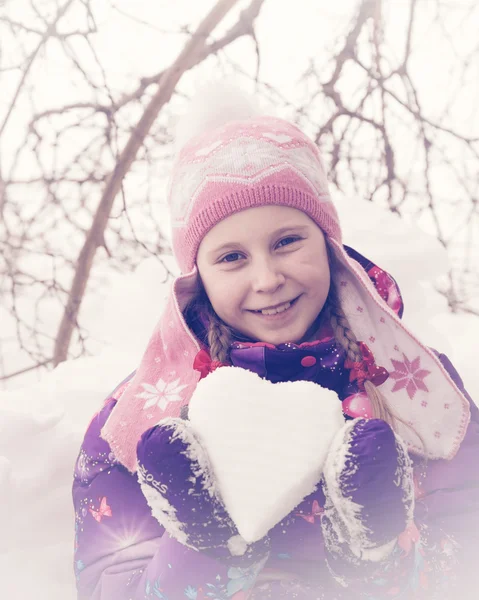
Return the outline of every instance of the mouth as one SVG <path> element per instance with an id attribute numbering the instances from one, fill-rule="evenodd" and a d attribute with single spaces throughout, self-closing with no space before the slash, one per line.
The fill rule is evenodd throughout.
<path id="1" fill-rule="evenodd" d="M 284 312 L 291 308 L 297 301 L 300 296 L 295 298 L 295 299 L 272 306 L 256 310 L 249 310 L 256 314 L 260 314 L 268 316 L 279 314 Z"/>

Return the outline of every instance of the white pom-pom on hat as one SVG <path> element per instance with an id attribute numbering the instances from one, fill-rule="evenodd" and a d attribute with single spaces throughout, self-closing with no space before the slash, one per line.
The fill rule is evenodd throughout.
<path id="1" fill-rule="evenodd" d="M 251 118 L 263 114 L 256 98 L 242 89 L 236 84 L 228 80 L 210 80 L 197 86 L 196 90 L 185 114 L 179 118 L 176 126 L 175 139 L 175 155 L 177 155 L 189 140 L 209 129 L 214 129 L 228 122 Z"/>

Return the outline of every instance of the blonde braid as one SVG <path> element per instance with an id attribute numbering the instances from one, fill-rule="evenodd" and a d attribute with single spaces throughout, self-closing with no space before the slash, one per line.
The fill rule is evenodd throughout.
<path id="1" fill-rule="evenodd" d="M 209 316 L 208 341 L 211 359 L 217 361 L 224 363 L 229 363 L 229 351 L 232 338 L 232 334 L 231 329 L 222 322 L 211 307 L 209 311 Z"/>
<path id="2" fill-rule="evenodd" d="M 346 351 L 348 359 L 354 362 L 361 362 L 363 358 L 359 347 L 357 338 L 352 330 L 347 317 L 342 309 L 334 279 L 332 277 L 330 287 L 330 292 L 328 296 L 327 309 L 329 316 L 331 325 L 336 339 Z M 367 380 L 364 383 L 365 390 L 371 403 L 371 408 L 374 417 L 386 421 L 391 427 L 395 428 L 398 421 L 401 421 L 390 407 L 386 398 L 376 386 L 371 381 Z"/>

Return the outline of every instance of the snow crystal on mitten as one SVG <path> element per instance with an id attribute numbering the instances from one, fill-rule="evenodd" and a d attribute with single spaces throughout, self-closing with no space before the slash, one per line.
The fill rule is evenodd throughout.
<path id="1" fill-rule="evenodd" d="M 376 561 L 380 560 L 391 551 L 399 534 L 404 531 L 412 520 L 414 504 L 414 492 L 412 466 L 405 444 L 386 422 L 378 419 L 356 419 L 347 423 L 334 439 L 324 469 L 324 487 L 326 502 L 322 525 L 326 543 L 330 552 L 343 553 L 345 545 L 355 557 Z"/>
<path id="2" fill-rule="evenodd" d="M 217 559 L 234 564 L 243 566 L 254 563 L 266 556 L 269 548 L 269 541 L 267 537 L 255 544 L 249 545 L 242 539 L 220 500 L 208 456 L 191 429 L 188 421 L 175 418 L 167 418 L 143 434 L 137 449 L 139 467 L 138 474 L 140 485 L 154 516 L 170 535 L 186 546 L 205 552 Z"/>

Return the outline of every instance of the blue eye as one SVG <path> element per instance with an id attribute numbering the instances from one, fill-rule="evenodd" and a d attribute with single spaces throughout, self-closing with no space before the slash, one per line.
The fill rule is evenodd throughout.
<path id="1" fill-rule="evenodd" d="M 283 247 L 291 244 L 302 239 L 298 236 L 289 236 L 282 239 L 278 242 L 277 247 Z"/>
<path id="2" fill-rule="evenodd" d="M 228 263 L 235 262 L 241 257 L 240 253 L 236 252 L 234 252 L 228 254 L 221 259 L 220 262 Z"/>

